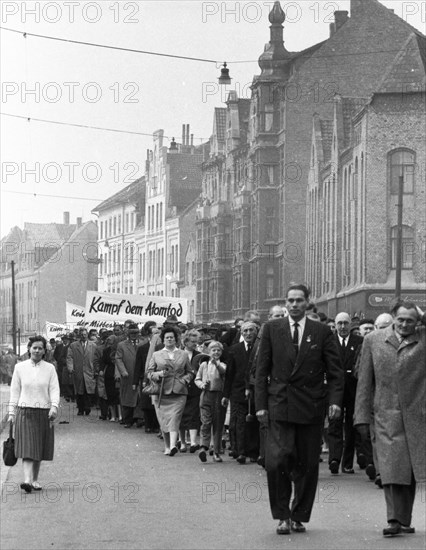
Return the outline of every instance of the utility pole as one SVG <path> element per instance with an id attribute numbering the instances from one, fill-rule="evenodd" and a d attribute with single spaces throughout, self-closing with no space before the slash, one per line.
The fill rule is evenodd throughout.
<path id="1" fill-rule="evenodd" d="M 399 178 L 398 194 L 397 213 L 397 229 L 396 252 L 396 268 L 395 291 L 395 299 L 400 301 L 401 297 L 401 285 L 402 263 L 402 233 L 403 197 L 403 190 L 404 180 L 402 175 Z"/>
<path id="2" fill-rule="evenodd" d="M 13 350 L 16 355 L 17 350 L 16 341 L 17 328 L 16 315 L 16 303 L 15 280 L 15 263 L 12 259 L 11 264 L 12 286 L 12 336 Z"/>

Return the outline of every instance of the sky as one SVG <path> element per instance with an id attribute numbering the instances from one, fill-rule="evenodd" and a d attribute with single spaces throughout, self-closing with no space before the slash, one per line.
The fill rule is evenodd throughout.
<path id="1" fill-rule="evenodd" d="M 15 226 L 23 228 L 24 222 L 41 223 L 62 223 L 64 211 L 69 211 L 72 224 L 81 216 L 84 222 L 97 217 L 90 212 L 99 203 L 143 175 L 147 149 L 152 148 L 152 133 L 163 128 L 167 146 L 173 136 L 180 143 L 183 124 L 189 124 L 196 145 L 208 140 L 212 132 L 214 107 L 224 107 L 228 90 L 236 89 L 240 97 L 250 97 L 250 83 L 259 70 L 257 60 L 269 39 L 269 14 L 273 1 L 208 2 L 172 0 L 168 1 L 76 1 L 1 1 L 0 60 L 1 93 L 0 106 L 1 199 L 0 206 L 2 238 Z M 350 0 L 336 2 L 308 0 L 281 2 L 287 16 L 284 26 L 285 47 L 290 51 L 298 51 L 327 38 L 334 10 L 349 10 Z M 403 2 L 391 0 L 381 2 L 423 33 L 426 21 L 426 1 Z M 199 61 L 138 53 L 34 37 L 30 33 L 64 39 L 208 60 Z M 228 63 L 233 84 L 220 88 L 217 83 L 223 61 Z M 34 119 L 50 120 L 56 123 L 41 122 Z M 69 124 L 93 127 L 76 127 Z"/>

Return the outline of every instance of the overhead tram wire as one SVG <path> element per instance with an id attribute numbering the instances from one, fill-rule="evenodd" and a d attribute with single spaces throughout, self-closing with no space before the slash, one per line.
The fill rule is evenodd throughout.
<path id="1" fill-rule="evenodd" d="M 68 199 L 84 201 L 100 202 L 106 199 L 93 198 L 89 198 L 72 196 L 67 196 L 51 194 L 46 194 L 34 192 L 29 192 L 10 190 L 3 189 L 2 192 L 7 193 L 22 195 L 28 195 L 36 197 L 44 197 L 53 198 Z"/>
<path id="2" fill-rule="evenodd" d="M 5 116 L 22 119 L 31 122 L 39 122 L 67 126 L 97 130 L 128 134 L 134 135 L 138 135 L 150 137 L 154 137 L 154 133 L 148 133 L 125 130 L 110 128 L 87 125 L 72 123 L 67 123 L 67 122 L 44 119 L 22 115 L 13 114 L 4 112 L 0 112 L 0 115 Z M 198 138 L 193 138 L 202 141 L 208 141 L 208 138 L 196 137 Z M 163 136 L 167 139 L 173 139 L 169 136 Z"/>

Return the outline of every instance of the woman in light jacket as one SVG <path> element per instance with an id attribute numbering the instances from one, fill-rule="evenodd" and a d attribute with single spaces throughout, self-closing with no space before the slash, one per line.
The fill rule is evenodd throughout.
<path id="1" fill-rule="evenodd" d="M 164 436 L 165 450 L 166 455 L 173 456 L 178 452 L 177 441 L 179 428 L 188 393 L 188 386 L 193 378 L 193 374 L 187 353 L 183 350 L 177 348 L 179 333 L 175 327 L 168 326 L 162 329 L 160 337 L 165 348 L 153 353 L 147 371 L 147 378 L 161 384 L 162 388 L 159 396 L 155 396 L 154 403 L 159 423 Z"/>
<path id="2" fill-rule="evenodd" d="M 23 459 L 24 481 L 20 486 L 27 494 L 33 490 L 41 490 L 38 478 L 41 460 L 53 460 L 54 448 L 54 434 L 52 422 L 57 417 L 60 397 L 60 389 L 57 374 L 54 365 L 43 360 L 47 350 L 47 341 L 41 336 L 35 336 L 29 339 L 29 348 L 30 358 L 21 362 L 16 365 L 12 379 L 9 406 L 9 420 L 15 424 L 15 457 Z"/>

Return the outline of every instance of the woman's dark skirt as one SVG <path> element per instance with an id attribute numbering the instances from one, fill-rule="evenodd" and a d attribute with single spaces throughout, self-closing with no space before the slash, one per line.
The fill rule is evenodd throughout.
<path id="1" fill-rule="evenodd" d="M 15 454 L 17 458 L 29 459 L 37 461 L 49 461 L 53 460 L 54 450 L 54 426 L 48 417 L 49 409 L 36 408 L 18 407 L 17 411 L 15 429 Z"/>
<path id="2" fill-rule="evenodd" d="M 182 417 L 180 427 L 181 430 L 190 430 L 194 429 L 198 430 L 201 424 L 200 415 L 200 394 L 190 395 L 189 394 L 186 402 Z"/>

